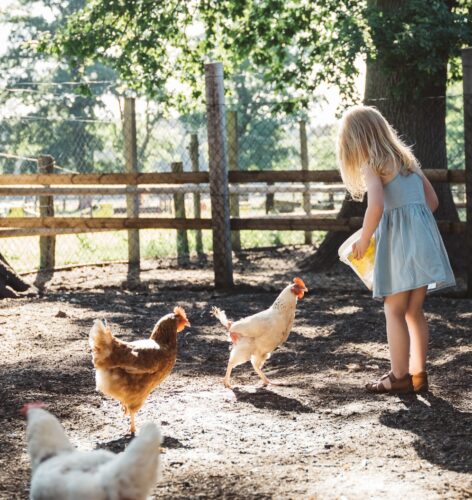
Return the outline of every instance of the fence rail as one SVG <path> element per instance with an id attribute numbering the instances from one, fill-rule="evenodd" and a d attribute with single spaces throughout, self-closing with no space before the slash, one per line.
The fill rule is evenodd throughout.
<path id="1" fill-rule="evenodd" d="M 0 187 L 0 196 L 8 197 L 49 195 L 54 196 L 58 195 L 60 196 L 73 195 L 77 196 L 86 195 L 106 195 L 110 196 L 117 195 L 125 195 L 129 193 L 138 194 L 143 194 L 168 195 L 177 193 L 184 194 L 210 194 L 210 189 L 208 185 L 200 184 L 180 184 L 178 185 L 172 185 L 137 187 L 133 185 L 121 187 L 99 186 L 93 185 L 85 187 L 77 186 L 42 186 L 38 187 L 34 186 L 26 186 Z M 291 184 L 283 187 L 274 185 L 250 185 L 247 184 L 243 185 L 229 185 L 229 192 L 233 194 L 270 193 L 290 192 L 291 193 L 328 193 L 345 192 L 344 185 L 319 186 L 321 185 L 295 185 Z"/>
<path id="2" fill-rule="evenodd" d="M 124 185 L 133 186 L 143 184 L 206 184 L 210 181 L 208 172 L 184 172 L 180 173 L 165 172 L 161 173 L 121 173 L 87 174 L 5 174 L 0 176 L 0 185 Z M 338 170 L 310 171 L 290 170 L 284 171 L 269 170 L 265 171 L 228 171 L 228 183 L 241 184 L 262 182 L 271 183 L 338 183 L 342 181 Z M 465 170 L 436 170 L 426 169 L 425 173 L 432 182 L 445 182 L 457 184 L 464 183 L 466 178 Z"/>
<path id="3" fill-rule="evenodd" d="M 146 218 L 98 217 L 94 218 L 72 217 L 10 217 L 0 219 L 0 228 L 39 228 L 50 229 L 47 234 L 51 235 L 60 234 L 67 234 L 66 230 L 70 229 L 71 233 L 84 232 L 91 230 L 159 229 L 212 229 L 211 219 L 179 218 Z M 244 218 L 232 218 L 230 222 L 230 230 L 289 230 L 312 231 L 316 230 L 331 231 L 348 231 L 362 227 L 362 218 L 355 217 L 351 218 L 340 218 L 312 216 L 290 217 L 278 216 L 276 217 Z M 445 233 L 460 234 L 465 233 L 467 225 L 465 222 L 438 221 L 439 228 Z M 57 229 L 64 230 L 59 232 L 54 231 Z"/>

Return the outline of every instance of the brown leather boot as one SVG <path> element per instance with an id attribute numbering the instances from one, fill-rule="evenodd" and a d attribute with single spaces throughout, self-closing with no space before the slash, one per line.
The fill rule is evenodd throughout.
<path id="1" fill-rule="evenodd" d="M 427 373 L 428 372 L 424 371 L 417 374 L 414 374 L 411 376 L 412 378 L 413 389 L 415 393 L 424 392 L 428 391 L 429 390 L 429 386 Z"/>
<path id="2" fill-rule="evenodd" d="M 403 378 L 397 379 L 391 371 L 378 380 L 373 382 L 367 383 L 365 387 L 368 392 L 380 394 L 387 393 L 395 394 L 402 393 L 406 393 L 413 392 L 413 386 L 410 374 L 406 374 Z M 383 382 L 387 377 L 391 383 L 391 388 L 387 389 Z"/>

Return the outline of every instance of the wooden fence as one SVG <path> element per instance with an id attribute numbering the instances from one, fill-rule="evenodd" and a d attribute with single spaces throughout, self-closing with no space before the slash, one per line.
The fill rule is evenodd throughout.
<path id="1" fill-rule="evenodd" d="M 52 174 L 4 175 L 0 176 L 0 195 L 8 196 L 63 194 L 73 195 L 114 194 L 125 194 L 130 186 L 136 187 L 133 193 L 149 193 L 153 190 L 140 189 L 142 185 L 160 185 L 164 184 L 183 185 L 209 184 L 208 172 L 183 172 L 181 173 L 115 174 Z M 64 217 L 44 216 L 42 217 L 11 217 L 0 219 L 0 228 L 31 229 L 40 229 L 41 233 L 30 232 L 26 234 L 52 235 L 85 232 L 92 230 L 167 229 L 212 229 L 212 220 L 208 218 L 188 218 L 180 217 L 170 218 L 108 217 Z M 349 231 L 361 226 L 362 218 L 357 217 L 348 219 L 316 216 L 267 216 L 255 218 L 230 218 L 230 230 L 292 230 L 309 231 L 318 230 Z M 295 182 L 339 183 L 341 179 L 338 170 L 328 171 L 271 171 L 229 172 L 229 184 Z M 434 182 L 446 182 L 452 184 L 464 184 L 466 177 L 464 170 L 424 170 L 427 177 Z M 464 234 L 470 222 L 462 222 L 438 221 L 441 230 L 446 233 Z M 112 185 L 124 185 L 118 190 L 113 190 Z M 67 186 L 58 191 L 55 186 Z M 14 185 L 5 189 L 3 185 Z M 88 186 L 85 190 L 81 186 Z"/>
<path id="2" fill-rule="evenodd" d="M 295 217 L 287 216 L 247 218 L 240 218 L 234 209 L 230 218 L 228 186 L 261 183 L 272 185 L 278 183 L 339 183 L 341 179 L 338 171 L 308 171 L 305 158 L 303 170 L 289 171 L 238 171 L 228 167 L 228 156 L 224 118 L 220 69 L 207 65 L 207 88 L 209 151 L 210 172 L 182 172 L 176 164 L 170 173 L 137 173 L 135 167 L 135 156 L 132 143 L 127 147 L 127 173 L 89 174 L 63 174 L 43 173 L 33 174 L 0 176 L 0 196 L 27 195 L 41 196 L 45 205 L 53 205 L 53 195 L 127 194 L 127 217 L 55 217 L 52 211 L 44 211 L 40 217 L 10 217 L 0 219 L 0 236 L 41 235 L 42 268 L 51 267 L 54 235 L 61 234 L 115 230 L 128 230 L 129 259 L 130 265 L 139 265 L 139 229 L 157 229 L 196 230 L 209 229 L 213 230 L 213 242 L 215 285 L 219 287 L 232 286 L 231 241 L 238 241 L 230 237 L 230 231 L 249 230 L 294 230 L 305 231 L 308 239 L 308 233 L 315 230 L 338 231 L 351 231 L 361 226 L 362 218 L 336 218 L 310 215 L 305 196 L 304 204 L 306 215 Z M 464 86 L 465 146 L 466 159 L 465 170 L 425 170 L 427 177 L 434 183 L 466 184 L 466 222 L 437 221 L 442 232 L 465 236 L 468 254 L 472 256 L 472 49 L 465 49 L 463 53 Z M 174 218 L 140 218 L 136 197 L 142 193 L 154 193 L 180 185 L 186 192 L 198 192 L 195 186 L 208 185 L 211 198 L 212 219 L 199 217 L 187 218 L 184 212 Z M 472 297 L 472 257 L 467 264 L 468 295 Z M 131 130 L 135 130 L 132 115 L 129 119 Z M 234 152 L 229 151 L 230 165 L 234 160 Z M 48 164 L 44 157 L 38 162 L 42 165 Z M 303 127 L 300 128 L 303 143 Z M 128 107 L 128 115 L 133 113 Z"/>

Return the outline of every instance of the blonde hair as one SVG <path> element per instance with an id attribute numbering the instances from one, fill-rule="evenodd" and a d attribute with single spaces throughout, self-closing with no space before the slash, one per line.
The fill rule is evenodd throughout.
<path id="1" fill-rule="evenodd" d="M 378 110 L 373 107 L 359 105 L 349 109 L 342 117 L 339 130 L 337 144 L 337 155 L 343 182 L 354 200 L 362 201 L 366 188 L 361 169 L 366 167 L 371 169 L 380 176 L 387 176 L 396 171 L 403 175 L 408 175 L 415 166 L 420 166 L 411 150 L 399 137 L 396 132 Z"/>

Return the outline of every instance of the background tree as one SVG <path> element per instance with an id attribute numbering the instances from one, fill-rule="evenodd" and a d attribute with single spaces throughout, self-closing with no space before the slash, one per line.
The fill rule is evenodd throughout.
<path id="1" fill-rule="evenodd" d="M 349 0 L 314 2 L 271 0 L 231 0 L 182 2 L 175 0 L 165 2 L 151 2 L 140 0 L 131 3 L 118 0 L 91 0 L 81 11 L 70 17 L 65 29 L 42 38 L 41 48 L 81 64 L 102 61 L 118 70 L 120 76 L 134 88 L 173 104 L 198 102 L 202 95 L 204 63 L 210 59 L 222 60 L 228 73 L 245 63 L 281 96 L 289 94 L 295 97 L 285 110 L 306 107 L 321 82 L 337 85 L 345 96 L 353 94 L 356 58 L 363 43 L 360 2 Z M 179 91 L 169 88 L 169 83 L 176 80 L 182 84 Z"/>
<path id="2" fill-rule="evenodd" d="M 58 60 L 35 50 L 36 42 L 44 33 L 53 34 L 64 26 L 69 16 L 84 7 L 86 0 L 44 0 L 40 2 L 31 0 L 18 0 L 5 21 L 11 26 L 6 51 L 0 58 L 3 80 L 3 90 L 0 94 L 0 100 L 5 110 L 12 110 L 9 117 L 1 122 L 0 144 L 5 151 L 32 157 L 42 153 L 54 156 L 59 164 L 74 170 L 85 172 L 90 171 L 93 165 L 93 153 L 102 146 L 104 139 L 99 127 L 92 121 L 102 104 L 101 97 L 108 89 L 108 84 L 95 85 L 91 88 L 83 83 L 88 80 L 115 80 L 115 72 L 98 63 L 87 66 L 70 65 L 68 59 Z M 36 170 L 35 164 L 7 162 L 3 172 L 11 172 L 19 168 L 23 172 Z"/>
<path id="3" fill-rule="evenodd" d="M 448 79 L 460 77 L 458 58 L 461 46 L 472 43 L 472 8 L 470 0 L 372 0 L 366 3 L 352 0 L 313 2 L 274 0 L 233 0 L 181 2 L 174 0 L 164 3 L 138 0 L 132 4 L 118 0 L 93 0 L 78 14 L 71 17 L 66 27 L 53 41 L 53 51 L 81 61 L 103 60 L 115 67 L 126 80 L 152 94 L 160 93 L 162 100 L 184 101 L 182 95 L 176 97 L 166 92 L 166 84 L 174 77 L 192 89 L 191 99 L 200 99 L 203 79 L 203 64 L 209 56 L 223 61 L 229 73 L 244 61 L 281 95 L 288 92 L 295 97 L 286 106 L 294 111 L 308 107 L 315 90 L 323 83 L 337 86 L 345 102 L 358 99 L 354 90 L 354 77 L 360 56 L 367 60 L 366 102 L 377 106 L 415 151 L 423 166 L 430 168 L 446 168 L 445 121 L 444 98 Z M 307 264 L 313 267 L 324 267 L 336 259 L 337 242 L 346 235 L 329 235 L 319 251 Z M 441 205 L 439 217 L 457 218 L 448 185 L 438 187 Z M 345 201 L 340 216 L 363 214 L 362 206 Z"/>
<path id="4" fill-rule="evenodd" d="M 0 89 L 0 101 L 4 117 L 0 120 L 0 147 L 3 152 L 35 157 L 41 154 L 52 154 L 61 166 L 84 172 L 89 171 L 93 165 L 93 156 L 95 149 L 100 149 L 103 139 L 100 129 L 91 121 L 102 104 L 101 96 L 107 89 L 106 85 L 95 86 L 93 92 L 82 84 L 87 79 L 114 80 L 115 72 L 99 64 L 76 67 L 68 63 L 67 58 L 60 61 L 36 50 L 36 41 L 45 33 L 54 33 L 64 25 L 68 16 L 84 7 L 86 0 L 17 0 L 9 9 L 4 21 L 9 26 L 9 34 L 5 50 L 0 57 L 0 65 L 2 69 L 2 81 Z M 18 296 L 18 293 L 35 293 L 36 290 L 18 276 L 0 254 L 0 298 Z M 37 163 L 18 160 L 5 160 L 1 173 L 22 172 L 37 172 Z"/>
<path id="5" fill-rule="evenodd" d="M 450 77 L 457 78 L 460 74 L 454 57 L 458 56 L 461 44 L 468 40 L 472 41 L 470 19 L 466 17 L 471 8 L 463 2 L 435 0 L 427 2 L 420 0 L 371 0 L 364 16 L 369 26 L 370 42 L 374 50 L 367 57 L 367 71 L 364 100 L 365 104 L 376 106 L 408 144 L 412 145 L 415 154 L 424 168 L 448 168 L 446 141 L 446 96 L 448 80 L 448 66 L 450 63 Z M 345 238 L 346 234 L 333 232 L 328 234 L 316 254 L 304 261 L 305 268 L 324 269 L 337 260 L 337 249 Z M 448 183 L 434 185 L 441 203 L 435 215 L 438 219 L 459 220 Z M 366 205 L 345 199 L 338 217 L 362 216 Z M 462 258 L 460 246 L 456 238 L 445 235 L 447 245 L 456 267 L 460 266 Z"/>

